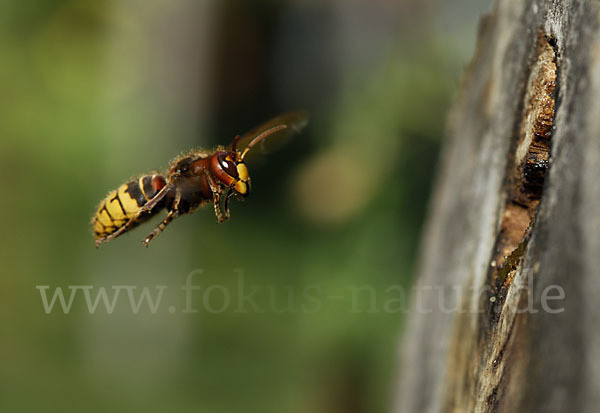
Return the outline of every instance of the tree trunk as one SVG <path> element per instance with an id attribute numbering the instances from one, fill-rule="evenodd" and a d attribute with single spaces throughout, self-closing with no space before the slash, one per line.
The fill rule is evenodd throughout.
<path id="1" fill-rule="evenodd" d="M 460 412 L 592 412 L 600 407 L 600 315 L 598 311 L 600 292 L 600 1 L 566 0 L 498 0 L 491 14 L 481 21 L 477 51 L 465 77 L 461 94 L 449 118 L 448 135 L 422 247 L 418 281 L 403 345 L 395 412 L 445 411 Z"/>

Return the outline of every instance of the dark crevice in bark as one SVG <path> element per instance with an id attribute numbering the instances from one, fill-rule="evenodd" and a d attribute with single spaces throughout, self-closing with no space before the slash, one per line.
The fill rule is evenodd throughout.
<path id="1" fill-rule="evenodd" d="M 506 297 L 515 275 L 520 270 L 534 224 L 538 206 L 543 195 L 544 182 L 550 165 L 550 149 L 552 132 L 555 128 L 556 98 L 558 94 L 558 71 L 556 41 L 539 32 L 536 58 L 529 76 L 519 128 L 507 173 L 507 201 L 502 215 L 501 228 L 496 239 L 493 256 L 490 263 L 489 284 L 491 288 L 487 307 L 489 327 L 493 327 L 499 320 Z"/>

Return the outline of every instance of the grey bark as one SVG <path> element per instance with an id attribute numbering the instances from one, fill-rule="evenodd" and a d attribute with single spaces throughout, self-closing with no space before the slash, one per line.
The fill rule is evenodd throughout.
<path id="1" fill-rule="evenodd" d="M 600 1 L 497 0 L 492 12 L 481 20 L 477 51 L 463 81 L 462 91 L 449 117 L 447 138 L 421 251 L 418 281 L 406 333 L 403 338 L 394 411 L 403 412 L 515 412 L 597 412 L 600 405 L 600 241 Z M 538 86 L 544 82 L 544 53 L 553 54 L 556 71 L 553 124 L 549 134 L 550 160 L 541 192 L 535 196 L 526 192 L 526 209 L 533 219 L 512 255 L 498 251 L 513 225 L 507 205 L 521 208 L 519 191 L 526 187 L 518 149 L 535 133 L 536 104 L 544 97 Z M 551 309 L 565 309 L 557 314 L 542 309 L 543 293 L 552 284 L 564 290 L 564 299 L 546 302 Z M 503 258 L 508 254 L 513 258 L 512 264 Z M 559 290 L 550 290 L 550 296 L 557 296 Z M 517 311 L 533 307 L 537 312 Z M 499 266 L 496 257 L 505 262 Z M 452 311 L 458 305 L 463 311 Z"/>

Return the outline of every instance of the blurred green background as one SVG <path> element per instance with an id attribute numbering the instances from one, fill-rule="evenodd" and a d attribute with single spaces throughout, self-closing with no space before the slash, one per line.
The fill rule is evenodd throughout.
<path id="1" fill-rule="evenodd" d="M 221 0 L 22 1 L 4 0 L 0 6 L 0 170 L 3 176 L 0 299 L 0 411 L 89 412 L 383 412 L 389 409 L 396 374 L 410 374 L 395 367 L 404 314 L 397 303 L 399 287 L 408 293 L 446 115 L 475 42 L 478 16 L 490 7 L 490 1 L 352 0 L 225 1 Z M 95 250 L 89 220 L 101 198 L 132 176 L 166 167 L 171 159 L 186 149 L 224 144 L 272 116 L 299 107 L 311 111 L 310 126 L 286 148 L 250 166 L 254 193 L 245 203 L 231 203 L 232 219 L 219 226 L 210 207 L 179 219 L 146 249 L 139 242 L 152 230 L 155 220 Z M 111 314 L 102 303 L 91 313 L 80 288 L 67 315 L 57 303 L 47 315 L 38 286 L 46 286 L 49 299 L 59 286 L 69 298 L 69 286 L 89 286 L 92 299 L 103 286 L 112 298 L 115 286 L 134 286 L 136 298 L 146 287 L 156 299 L 156 286 L 166 286 L 156 312 L 144 304 L 134 313 L 123 290 Z M 195 313 L 187 313 L 184 285 L 190 272 L 198 289 L 192 292 Z M 242 300 L 256 286 L 255 307 Z"/>

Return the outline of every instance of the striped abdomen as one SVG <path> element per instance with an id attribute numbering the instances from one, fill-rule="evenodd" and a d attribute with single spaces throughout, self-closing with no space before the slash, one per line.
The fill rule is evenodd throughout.
<path id="1" fill-rule="evenodd" d="M 116 231 L 137 214 L 141 207 L 154 197 L 166 184 L 166 180 L 163 175 L 155 174 L 151 175 L 145 175 L 136 180 L 131 181 L 121 185 L 117 190 L 111 191 L 100 204 L 97 211 L 92 220 L 94 235 L 96 240 L 108 236 Z M 136 225 L 143 222 L 162 209 L 164 202 L 161 202 L 149 212 L 140 217 L 136 221 Z"/>

